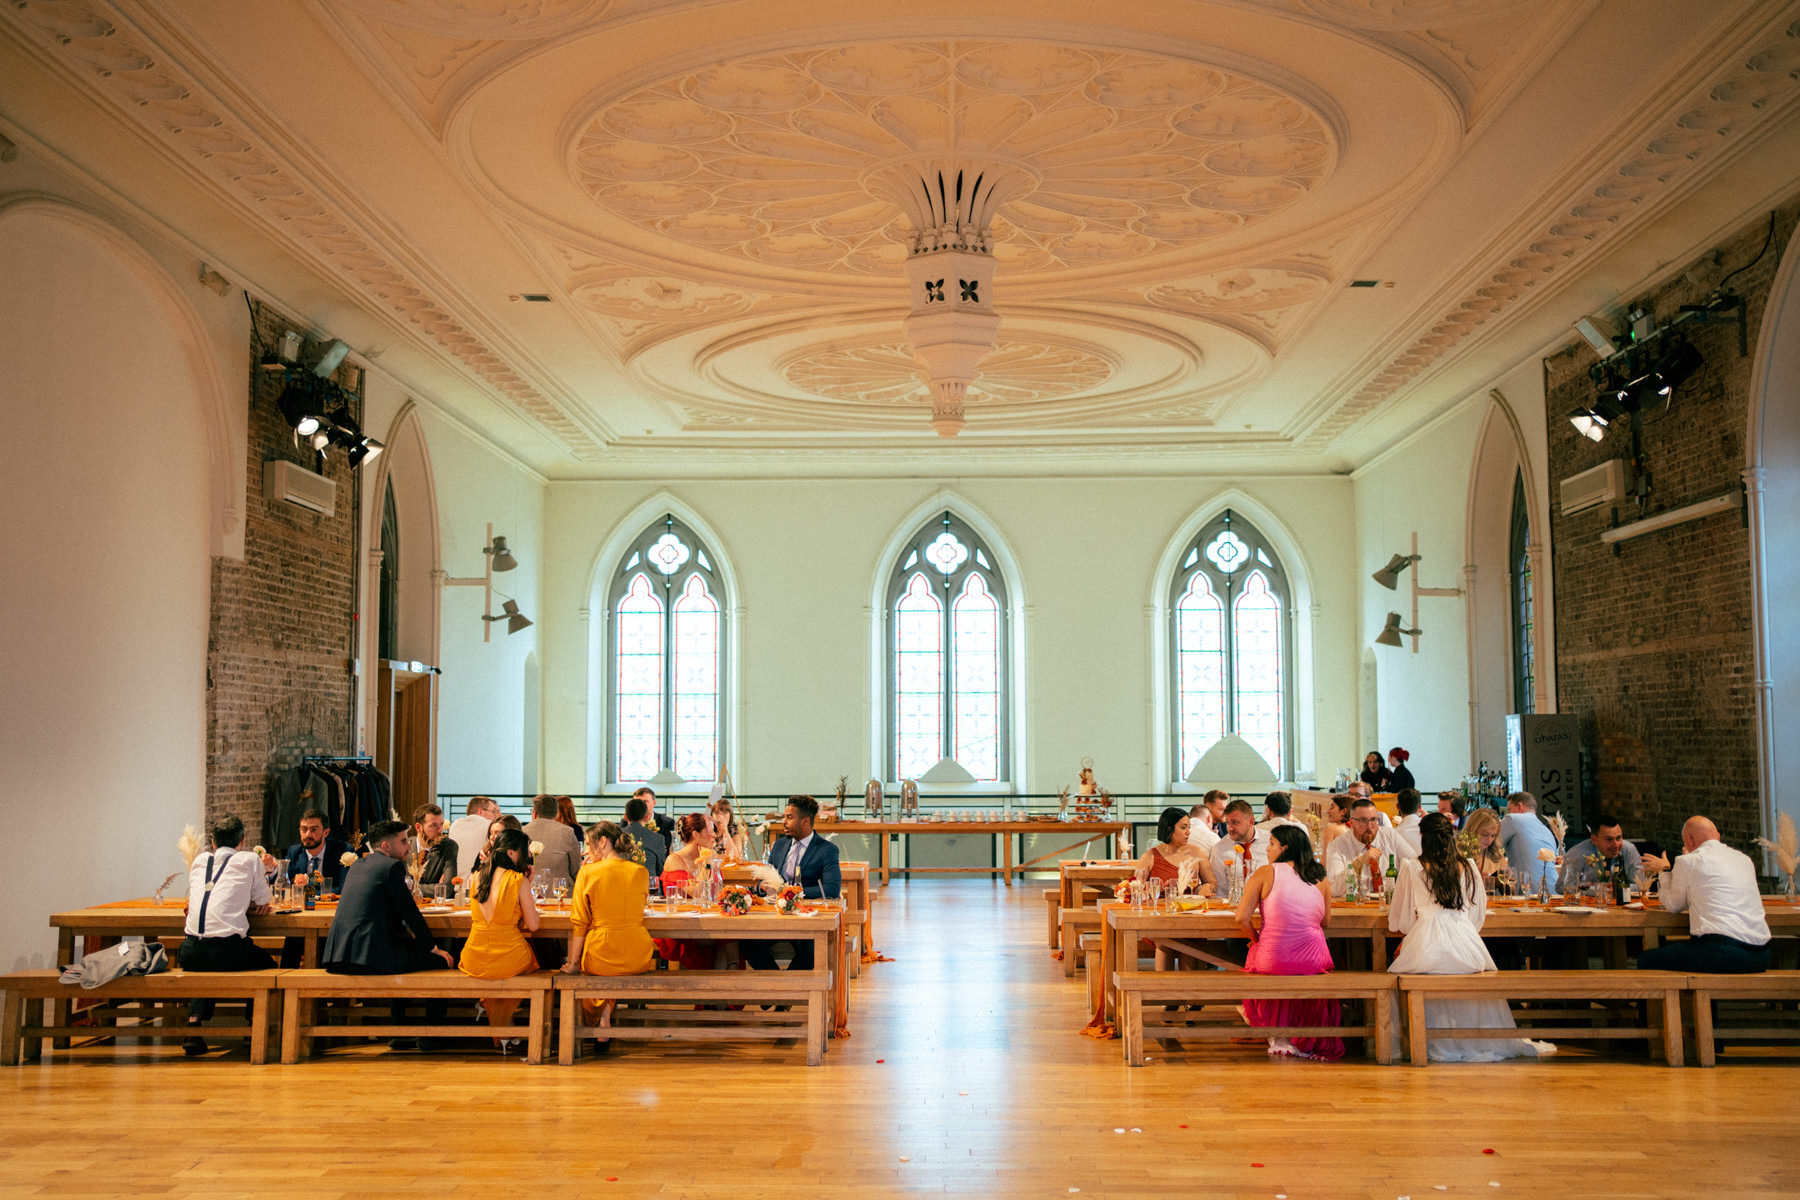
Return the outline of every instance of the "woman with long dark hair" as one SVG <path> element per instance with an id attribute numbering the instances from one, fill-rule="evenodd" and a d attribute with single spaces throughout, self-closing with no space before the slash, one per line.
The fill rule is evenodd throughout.
<path id="1" fill-rule="evenodd" d="M 1158 841 L 1143 853 L 1136 865 L 1146 878 L 1162 881 L 1166 889 L 1172 889 L 1180 877 L 1182 867 L 1189 862 L 1195 863 L 1191 873 L 1195 893 L 1212 894 L 1214 879 L 1208 856 L 1190 839 L 1191 819 L 1187 809 L 1171 806 L 1162 810 L 1158 822 Z"/>
<path id="2" fill-rule="evenodd" d="M 526 935 L 539 929 L 539 916 L 529 888 L 524 886 L 531 863 L 530 844 L 524 832 L 514 829 L 501 829 L 477 873 L 471 893 L 471 930 L 460 957 L 459 968 L 464 974 L 483 979 L 506 979 L 537 970 L 539 965 Z M 482 1003 L 491 1027 L 508 1028 L 518 1000 L 484 998 Z M 503 1037 L 494 1040 L 504 1046 Z"/>
<path id="3" fill-rule="evenodd" d="M 1480 869 L 1458 850 L 1455 831 L 1447 817 L 1433 812 L 1420 823 L 1421 853 L 1418 860 L 1403 860 L 1389 918 L 1390 930 L 1406 935 L 1388 971 L 1397 974 L 1459 974 L 1495 970 L 1495 964 L 1479 933 L 1485 917 L 1486 893 Z M 1514 1024 L 1505 999 L 1426 999 L 1427 1028 L 1505 1028 Z M 1427 1043 L 1430 1061 L 1484 1062 L 1554 1053 L 1552 1044 L 1524 1039 L 1500 1040 L 1466 1040 L 1439 1038 Z"/>
<path id="4" fill-rule="evenodd" d="M 1379 750 L 1372 750 L 1367 753 L 1359 778 L 1375 792 L 1385 792 L 1392 791 L 1390 772 Z"/>
<path id="5" fill-rule="evenodd" d="M 557 794 L 555 798 L 557 803 L 557 813 L 556 820 L 573 829 L 578 842 L 585 842 L 584 828 L 578 819 L 571 796 Z"/>
<path id="6" fill-rule="evenodd" d="M 1315 857 L 1306 829 L 1284 824 L 1271 829 L 1267 865 L 1257 869 L 1247 880 L 1236 918 L 1251 943 L 1245 966 L 1246 973 L 1305 975 L 1328 973 L 1334 966 L 1324 933 L 1330 922 L 1331 895 L 1325 867 Z M 1340 1003 L 1334 998 L 1296 1000 L 1247 1000 L 1245 1018 L 1252 1027 L 1312 1026 L 1325 1027 L 1341 1025 Z M 1270 1055 L 1330 1060 L 1341 1059 L 1346 1051 L 1341 1037 L 1273 1037 L 1268 1040 Z M 1260 929 L 1253 921 L 1260 909 Z"/>

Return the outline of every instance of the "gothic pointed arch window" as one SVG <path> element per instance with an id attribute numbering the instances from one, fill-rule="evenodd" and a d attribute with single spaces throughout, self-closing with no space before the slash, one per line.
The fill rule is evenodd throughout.
<path id="1" fill-rule="evenodd" d="M 1240 736 L 1260 753 L 1278 778 L 1287 778 L 1291 761 L 1293 694 L 1291 603 L 1288 576 L 1274 548 L 1250 522 L 1228 508 L 1192 538 L 1181 554 L 1169 597 L 1174 734 L 1176 778 L 1184 777 L 1210 748 L 1229 733 Z"/>
<path id="2" fill-rule="evenodd" d="M 919 529 L 898 552 L 886 590 L 887 642 L 888 767 L 894 779 L 917 779 L 946 757 L 952 759 L 978 781 L 997 782 L 1007 778 L 1009 699 L 1007 686 L 1009 622 L 1007 590 L 992 549 L 962 520 L 948 510 Z"/>
<path id="3" fill-rule="evenodd" d="M 725 742 L 723 688 L 728 598 L 712 552 L 690 528 L 670 513 L 649 525 L 623 552 L 609 583 L 607 604 L 609 776 L 616 783 L 644 783 L 666 769 L 691 782 L 717 779 Z"/>
<path id="4" fill-rule="evenodd" d="M 1531 557 L 1531 532 L 1522 473 L 1515 474 L 1511 518 L 1510 559 L 1512 622 L 1513 711 L 1528 714 L 1534 711 L 1535 680 L 1533 583 Z"/>

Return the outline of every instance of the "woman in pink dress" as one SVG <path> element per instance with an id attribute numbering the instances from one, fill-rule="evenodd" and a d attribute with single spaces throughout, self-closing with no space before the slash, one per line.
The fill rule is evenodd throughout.
<path id="1" fill-rule="evenodd" d="M 1269 864 L 1257 869 L 1246 883 L 1237 918 L 1251 942 L 1245 966 L 1247 973 L 1303 975 L 1331 972 L 1334 965 L 1323 933 L 1330 920 L 1330 893 L 1325 868 L 1314 856 L 1309 838 L 1303 826 L 1276 826 L 1270 831 Z M 1250 1026 L 1337 1026 L 1342 1023 L 1338 999 L 1245 1001 L 1245 1016 Z M 1269 1054 L 1336 1061 L 1345 1054 L 1342 1038 L 1333 1037 L 1269 1038 Z M 1259 907 L 1262 917 L 1260 932 L 1252 921 Z"/>

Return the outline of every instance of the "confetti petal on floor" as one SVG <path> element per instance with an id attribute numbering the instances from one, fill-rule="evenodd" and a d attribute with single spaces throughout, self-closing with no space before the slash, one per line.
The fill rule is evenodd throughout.
<path id="1" fill-rule="evenodd" d="M 1481 1152 L 1485 1155 L 1496 1155 L 1497 1151 L 1491 1148 L 1484 1148 Z"/>

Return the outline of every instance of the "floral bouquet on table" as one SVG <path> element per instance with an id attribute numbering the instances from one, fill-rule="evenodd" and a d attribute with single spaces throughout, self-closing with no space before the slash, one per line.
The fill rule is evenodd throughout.
<path id="1" fill-rule="evenodd" d="M 730 885 L 724 889 L 718 902 L 719 911 L 727 915 L 743 915 L 750 910 L 752 903 L 750 892 L 742 886 Z"/>
<path id="2" fill-rule="evenodd" d="M 1756 838 L 1755 843 L 1773 854 L 1780 869 L 1787 877 L 1787 898 L 1790 905 L 1800 900 L 1796 895 L 1796 869 L 1800 867 L 1800 836 L 1791 817 L 1783 812 L 1778 818 L 1776 840 L 1772 842 L 1764 838 Z"/>
<path id="3" fill-rule="evenodd" d="M 1547 847 L 1537 850 L 1537 859 L 1542 865 L 1540 869 L 1543 882 L 1543 893 L 1547 902 L 1554 889 L 1554 873 L 1561 861 L 1560 852 Z"/>
<path id="4" fill-rule="evenodd" d="M 801 888 L 791 884 L 780 887 L 775 896 L 775 904 L 778 912 L 784 915 L 792 915 L 797 912 L 801 900 L 804 894 Z"/>

